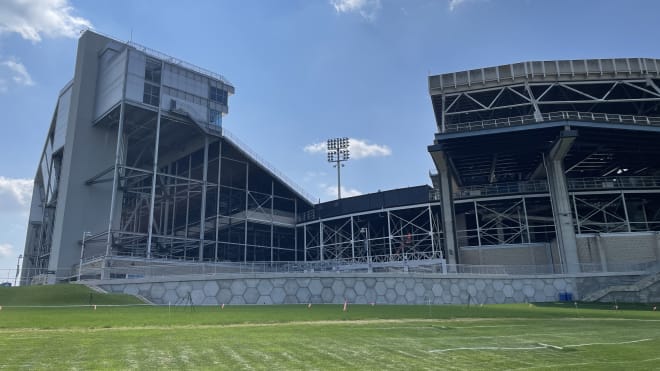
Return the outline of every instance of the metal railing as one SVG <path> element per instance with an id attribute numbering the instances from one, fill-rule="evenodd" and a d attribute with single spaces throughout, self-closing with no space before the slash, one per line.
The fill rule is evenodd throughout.
<path id="1" fill-rule="evenodd" d="M 660 176 L 618 176 L 616 177 L 599 177 L 577 178 L 567 178 L 568 191 L 591 190 L 624 189 L 649 189 L 660 188 Z M 455 199 L 461 199 L 492 196 L 498 195 L 515 194 L 548 193 L 548 185 L 546 180 L 531 180 L 533 181 L 510 182 L 479 185 L 461 187 L 456 190 L 453 195 Z M 431 189 L 429 195 L 429 201 L 440 201 L 440 189 Z"/>
<path id="2" fill-rule="evenodd" d="M 526 125 L 531 125 L 544 122 L 561 121 L 569 121 L 604 122 L 613 123 L 652 126 L 660 126 L 660 117 L 600 113 L 569 111 L 560 111 L 558 112 L 546 113 L 542 114 L 542 120 L 537 120 L 534 115 L 528 115 L 502 118 L 461 123 L 449 124 L 445 125 L 445 133 L 472 131 L 484 130 L 488 129 Z"/>
<path id="3" fill-rule="evenodd" d="M 634 176 L 624 177 L 603 177 L 581 178 L 571 178 L 567 179 L 569 190 L 598 189 L 628 189 L 651 188 L 660 188 L 660 177 L 656 176 Z"/>
<path id="4" fill-rule="evenodd" d="M 164 61 L 167 63 L 191 70 L 216 80 L 218 80 L 225 84 L 233 87 L 233 85 L 227 78 L 220 74 L 181 60 L 159 51 L 150 48 L 132 41 L 129 41 L 125 43 L 139 51 L 156 58 Z"/>
<path id="5" fill-rule="evenodd" d="M 568 267 L 550 264 L 540 265 L 493 265 L 445 264 L 438 254 L 428 254 L 429 259 L 423 260 L 405 259 L 397 261 L 374 257 L 370 263 L 368 258 L 352 261 L 335 260 L 306 262 L 199 263 L 177 262 L 153 259 L 152 260 L 124 259 L 113 256 L 107 267 L 103 268 L 103 259 L 89 260 L 83 265 L 81 281 L 101 279 L 103 274 L 107 279 L 143 279 L 194 275 L 225 276 L 235 274 L 289 274 L 324 273 L 342 274 L 374 272 L 381 273 L 448 274 L 475 275 L 501 275 L 505 276 L 563 274 L 569 271 Z M 0 285 L 38 285 L 77 280 L 77 265 L 71 269 L 55 271 L 28 270 L 15 280 L 16 269 L 0 269 Z M 579 264 L 575 265 L 579 272 L 585 274 L 616 273 L 632 273 L 647 274 L 660 271 L 660 263 L 655 261 L 637 263 L 608 263 L 606 267 L 597 263 Z"/>

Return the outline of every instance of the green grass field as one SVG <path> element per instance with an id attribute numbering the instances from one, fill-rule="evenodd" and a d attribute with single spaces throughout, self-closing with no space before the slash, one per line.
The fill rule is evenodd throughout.
<path id="1" fill-rule="evenodd" d="M 609 305 L 578 305 L 577 310 L 573 304 L 456 306 L 420 306 L 350 305 L 345 313 L 340 305 L 298 305 L 202 307 L 102 306 L 140 303 L 130 296 L 92 294 L 84 287 L 69 285 L 60 287 L 2 288 L 0 295 L 0 369 L 304 369 L 641 369 L 660 369 L 660 314 L 643 305 L 624 305 L 615 310 Z M 91 302 L 96 307 L 36 308 L 30 305 L 87 305 Z"/>

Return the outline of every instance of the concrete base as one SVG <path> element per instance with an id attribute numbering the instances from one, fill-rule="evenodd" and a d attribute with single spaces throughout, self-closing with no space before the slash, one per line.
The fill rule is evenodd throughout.
<path id="1" fill-rule="evenodd" d="M 600 289 L 611 282 L 621 281 L 623 276 L 632 281 L 639 278 L 640 274 L 624 275 L 605 274 L 595 275 L 537 275 L 533 276 L 467 275 L 456 274 L 442 275 L 396 274 L 369 274 L 301 273 L 282 275 L 233 275 L 213 276 L 205 275 L 165 278 L 147 280 L 143 279 L 100 281 L 88 282 L 110 292 L 140 295 L 157 304 L 188 304 L 190 300 L 196 305 L 245 304 L 273 304 L 342 303 L 346 300 L 351 303 L 406 304 L 475 304 L 538 302 L 551 302 L 559 300 L 559 294 L 565 292 L 572 293 L 575 300 L 587 294 L 582 288 L 588 291 Z"/>

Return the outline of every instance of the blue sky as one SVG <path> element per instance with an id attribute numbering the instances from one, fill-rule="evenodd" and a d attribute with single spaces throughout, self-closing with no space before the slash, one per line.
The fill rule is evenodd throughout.
<path id="1" fill-rule="evenodd" d="M 147 1 L 1 0 L 0 5 L 0 109 L 2 113 L 0 143 L 0 282 L 12 278 L 17 256 L 23 252 L 31 185 L 58 93 L 73 74 L 77 36 L 81 28 L 89 27 L 122 40 L 132 40 L 226 76 L 236 86 L 236 94 L 230 98 L 230 114 L 224 118 L 224 126 L 288 177 L 320 200 L 336 198 L 336 174 L 318 145 L 331 137 L 351 137 L 354 156 L 342 171 L 343 195 L 348 195 L 429 183 L 428 174 L 433 166 L 426 150 L 436 129 L 427 88 L 427 75 L 530 60 L 629 57 L 660 57 L 660 32 L 657 27 L 660 2 L 649 0 L 610 1 L 470 0 L 267 0 Z"/>

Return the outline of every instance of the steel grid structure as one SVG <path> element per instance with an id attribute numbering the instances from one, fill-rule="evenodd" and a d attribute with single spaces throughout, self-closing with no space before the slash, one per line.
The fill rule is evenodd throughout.
<path id="1" fill-rule="evenodd" d="M 548 263 L 559 263 L 563 271 L 577 272 L 583 260 L 582 237 L 595 233 L 632 233 L 658 230 L 660 157 L 660 60 L 637 58 L 528 62 L 439 75 L 429 77 L 429 87 L 438 127 L 435 143 L 429 149 L 438 170 L 431 197 L 444 205 L 442 214 L 449 220 L 443 224 L 448 237 L 448 257 L 459 256 L 460 249 L 476 246 L 505 246 L 513 248 L 538 242 L 553 249 Z M 644 251 L 629 259 L 657 259 L 658 244 L 652 235 L 629 256 Z M 510 256 L 509 261 L 514 262 L 519 256 Z"/>
<path id="2" fill-rule="evenodd" d="M 123 256 L 184 261 L 271 261 L 297 261 L 295 225 L 298 213 L 313 207 L 307 197 L 222 129 L 222 116 L 228 112 L 228 98 L 235 90 L 225 79 L 168 58 L 158 59 L 160 55 L 86 30 L 80 38 L 75 76 L 60 95 L 35 181 L 29 230 L 26 242 L 23 283 L 52 281 L 57 277 L 72 277 L 73 265 L 84 275 L 72 256 L 80 254 L 80 261 L 89 261 L 89 257 L 102 257 L 103 263 L 102 278 L 109 278 L 113 259 Z M 82 252 L 80 230 L 91 231 Z"/>
<path id="3" fill-rule="evenodd" d="M 36 176 L 23 264 L 22 283 L 88 278 L 121 278 L 193 272 L 264 272 L 313 270 L 406 271 L 410 268 L 431 272 L 513 272 L 558 273 L 654 266 L 660 255 L 660 81 L 659 61 L 652 59 L 623 59 L 528 62 L 428 77 L 438 128 L 434 144 L 428 148 L 439 173 L 432 175 L 433 187 L 423 186 L 374 193 L 313 205 L 310 198 L 222 127 L 233 86 L 221 76 L 181 62 L 163 54 L 87 31 L 81 36 L 74 79 L 61 91 Z"/>

